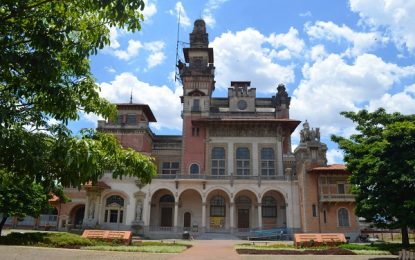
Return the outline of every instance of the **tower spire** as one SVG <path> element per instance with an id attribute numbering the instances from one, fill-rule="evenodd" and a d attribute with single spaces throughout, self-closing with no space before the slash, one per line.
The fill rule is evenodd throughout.
<path id="1" fill-rule="evenodd" d="M 132 104 L 133 103 L 132 100 L 132 91 L 131 89 L 130 98 L 130 102 L 128 103 Z"/>

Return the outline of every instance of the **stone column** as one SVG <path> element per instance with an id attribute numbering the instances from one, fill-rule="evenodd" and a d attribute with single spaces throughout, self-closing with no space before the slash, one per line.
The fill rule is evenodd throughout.
<path id="1" fill-rule="evenodd" d="M 281 138 L 278 138 L 277 141 L 277 149 L 276 153 L 277 165 L 277 174 L 278 176 L 282 176 L 284 175 L 283 168 L 283 151 L 282 142 Z"/>
<path id="2" fill-rule="evenodd" d="M 97 198 L 96 209 L 95 215 L 97 224 L 101 224 L 102 214 L 102 198 L 100 193 Z"/>
<path id="3" fill-rule="evenodd" d="M 235 206 L 233 202 L 230 202 L 230 228 L 232 233 L 234 228 L 235 228 L 234 219 L 235 209 L 234 211 Z"/>
<path id="4" fill-rule="evenodd" d="M 146 226 L 150 226 L 150 222 L 151 208 L 151 199 L 149 198 L 147 205 L 146 203 L 147 207 L 146 206 L 147 210 L 144 211 L 145 213 L 144 225 Z"/>
<path id="5" fill-rule="evenodd" d="M 256 204 L 258 205 L 258 228 L 262 228 L 262 204 L 260 203 Z"/>
<path id="6" fill-rule="evenodd" d="M 85 225 L 87 223 L 88 219 L 88 215 L 89 211 L 88 213 L 89 207 L 89 200 L 90 200 L 88 195 L 89 195 L 87 191 L 85 205 L 84 214 L 83 225 Z M 70 223 L 73 224 L 75 223 Z M 67 224 L 69 224 L 68 222 Z"/>
<path id="7" fill-rule="evenodd" d="M 202 202 L 202 229 L 205 230 L 206 230 L 206 202 Z"/>
<path id="8" fill-rule="evenodd" d="M 174 223 L 173 225 L 175 230 L 177 230 L 178 218 L 178 204 L 180 203 L 176 202 L 175 201 L 174 214 L 174 220 L 173 224 Z"/>

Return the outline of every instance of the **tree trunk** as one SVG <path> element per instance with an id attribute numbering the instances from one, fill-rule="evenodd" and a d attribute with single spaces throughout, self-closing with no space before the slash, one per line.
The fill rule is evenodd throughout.
<path id="1" fill-rule="evenodd" d="M 2 233 L 2 230 L 6 221 L 8 217 L 9 216 L 3 216 L 1 221 L 0 224 L 0 237 Z"/>
<path id="2" fill-rule="evenodd" d="M 402 238 L 402 246 L 405 248 L 409 248 L 409 239 L 408 230 L 407 226 L 405 226 L 401 228 Z"/>

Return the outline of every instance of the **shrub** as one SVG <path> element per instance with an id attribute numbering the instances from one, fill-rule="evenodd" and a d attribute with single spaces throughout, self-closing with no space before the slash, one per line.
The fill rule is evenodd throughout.
<path id="1" fill-rule="evenodd" d="M 0 244 L 7 245 L 20 245 L 43 246 L 57 247 L 70 248 L 78 248 L 82 246 L 91 246 L 95 244 L 95 242 L 77 235 L 68 233 L 42 233 L 38 232 L 24 233 L 16 233 L 14 232 L 4 237 L 0 237 Z"/>

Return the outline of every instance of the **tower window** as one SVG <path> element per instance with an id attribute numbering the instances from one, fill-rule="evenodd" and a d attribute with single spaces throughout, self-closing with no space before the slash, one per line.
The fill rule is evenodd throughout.
<path id="1" fill-rule="evenodd" d="M 193 112 L 200 112 L 201 110 L 200 105 L 200 101 L 199 99 L 195 99 L 194 98 L 193 103 L 191 110 Z"/>
<path id="2" fill-rule="evenodd" d="M 137 122 L 137 118 L 135 114 L 128 114 L 127 117 L 127 122 L 125 123 L 132 125 L 136 124 Z"/>
<path id="3" fill-rule="evenodd" d="M 316 217 L 317 215 L 317 209 L 315 204 L 313 204 L 312 207 L 312 213 L 313 217 Z"/>
<path id="4" fill-rule="evenodd" d="M 198 127 L 193 127 L 192 130 L 192 136 L 199 136 L 199 131 L 200 131 Z"/>

